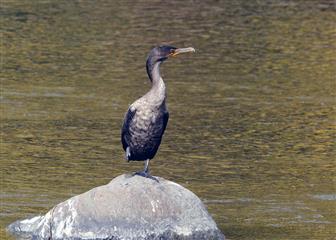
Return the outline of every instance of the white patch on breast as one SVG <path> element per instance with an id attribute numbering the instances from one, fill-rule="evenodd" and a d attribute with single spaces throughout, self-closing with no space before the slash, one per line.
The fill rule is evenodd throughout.
<path id="1" fill-rule="evenodd" d="M 151 119 L 151 123 L 154 124 L 156 120 L 156 116 L 154 115 L 152 115 Z"/>

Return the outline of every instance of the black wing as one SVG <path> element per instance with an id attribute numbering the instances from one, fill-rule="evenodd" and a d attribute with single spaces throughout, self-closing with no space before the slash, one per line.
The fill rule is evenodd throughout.
<path id="1" fill-rule="evenodd" d="M 163 116 L 163 129 L 162 134 L 163 134 L 166 128 L 169 118 L 169 113 L 170 112 L 166 111 Z"/>
<path id="2" fill-rule="evenodd" d="M 133 111 L 129 108 L 125 116 L 122 128 L 121 136 L 122 146 L 123 144 L 123 148 L 126 152 L 126 148 L 128 147 L 127 138 L 131 137 L 130 136 L 129 130 L 130 126 L 130 122 L 131 123 L 136 112 L 136 109 Z"/>

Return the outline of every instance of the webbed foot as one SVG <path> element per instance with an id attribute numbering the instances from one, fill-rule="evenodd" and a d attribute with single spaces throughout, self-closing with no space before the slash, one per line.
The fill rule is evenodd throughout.
<path id="1" fill-rule="evenodd" d="M 148 171 L 138 171 L 140 172 L 136 172 L 132 175 L 134 176 L 137 175 L 147 178 L 151 179 L 157 182 L 159 182 L 158 179 L 150 175 Z"/>

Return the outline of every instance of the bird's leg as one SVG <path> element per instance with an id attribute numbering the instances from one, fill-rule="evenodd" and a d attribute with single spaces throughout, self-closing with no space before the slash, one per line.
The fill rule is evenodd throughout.
<path id="1" fill-rule="evenodd" d="M 144 173 L 150 174 L 149 173 L 149 160 L 148 158 L 145 162 Z"/>
<path id="2" fill-rule="evenodd" d="M 149 174 L 149 163 L 150 159 L 146 159 L 148 160 L 145 160 L 145 166 L 143 171 L 136 172 L 134 175 L 138 175 L 148 178 L 152 179 L 158 182 L 160 182 L 157 179 Z"/>
<path id="3" fill-rule="evenodd" d="M 136 172 L 135 175 L 139 175 L 144 177 L 148 177 L 150 176 L 149 171 L 149 159 L 145 160 L 144 170 L 142 171 Z"/>

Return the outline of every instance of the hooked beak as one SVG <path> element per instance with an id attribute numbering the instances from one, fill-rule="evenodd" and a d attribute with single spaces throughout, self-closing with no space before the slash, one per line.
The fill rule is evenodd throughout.
<path id="1" fill-rule="evenodd" d="M 186 48 L 178 48 L 173 51 L 170 55 L 170 56 L 174 57 L 182 53 L 195 52 L 195 49 L 193 47 L 190 47 Z"/>

